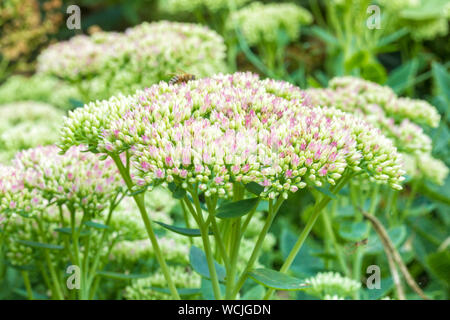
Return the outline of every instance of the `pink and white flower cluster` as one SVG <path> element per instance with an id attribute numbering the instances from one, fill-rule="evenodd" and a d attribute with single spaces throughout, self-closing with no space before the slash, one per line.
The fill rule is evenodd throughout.
<path id="1" fill-rule="evenodd" d="M 174 182 L 185 188 L 196 183 L 207 195 L 214 194 L 225 197 L 232 195 L 234 182 L 256 182 L 265 188 L 262 195 L 270 198 L 296 191 L 307 186 L 321 186 L 326 183 L 334 185 L 347 168 L 350 172 L 360 172 L 362 168 L 373 179 L 388 183 L 399 190 L 402 179 L 401 161 L 392 142 L 381 134 L 379 129 L 375 128 L 360 118 L 333 108 L 314 107 L 305 102 L 304 93 L 299 89 L 282 81 L 262 80 L 252 73 L 237 73 L 228 75 L 219 75 L 178 85 L 169 85 L 163 82 L 128 97 L 114 97 L 107 101 L 93 103 L 71 113 L 63 125 L 61 146 L 64 151 L 72 145 L 84 143 L 100 152 L 112 154 L 119 154 L 126 150 L 130 153 L 136 185 L 147 185 L 160 182 Z"/>
<path id="2" fill-rule="evenodd" d="M 443 162 L 432 157 L 432 141 L 419 124 L 423 124 L 434 127 L 438 126 L 440 119 L 438 111 L 426 101 L 398 97 L 389 87 L 381 86 L 372 82 L 353 77 L 336 77 L 330 81 L 330 87 L 323 89 L 309 89 L 305 91 L 312 106 L 332 106 L 360 117 L 380 129 L 386 136 L 392 140 L 405 160 L 404 167 L 409 175 L 416 178 L 425 178 L 441 185 L 445 179 L 449 171 Z M 440 169 L 441 174 L 437 175 L 437 171 L 427 169 L 424 163 L 432 163 Z"/>
<path id="3" fill-rule="evenodd" d="M 27 213 L 34 213 L 44 210 L 48 204 L 53 203 L 64 204 L 75 209 L 80 208 L 86 211 L 98 212 L 107 207 L 114 196 L 122 185 L 122 181 L 112 160 L 100 161 L 99 156 L 91 153 L 84 152 L 85 147 L 79 146 L 70 148 L 64 155 L 59 155 L 60 149 L 56 146 L 46 146 L 26 150 L 18 153 L 13 161 L 13 165 L 0 168 L 2 177 L 0 182 L 1 204 L 1 209 L 14 211 L 21 210 Z"/>

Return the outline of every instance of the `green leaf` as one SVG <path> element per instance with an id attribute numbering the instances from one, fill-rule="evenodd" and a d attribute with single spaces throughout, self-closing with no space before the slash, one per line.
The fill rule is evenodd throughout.
<path id="1" fill-rule="evenodd" d="M 36 248 L 50 249 L 53 250 L 61 250 L 65 247 L 64 246 L 52 244 L 50 244 L 38 242 L 27 240 L 16 240 L 16 242 L 17 242 L 24 245 Z"/>
<path id="2" fill-rule="evenodd" d="M 245 187 L 248 191 L 258 196 L 261 194 L 264 189 L 264 187 L 259 184 L 255 182 L 251 182 L 247 184 L 246 183 Z"/>
<path id="3" fill-rule="evenodd" d="M 395 42 L 399 39 L 408 34 L 409 30 L 405 27 L 401 29 L 386 36 L 381 38 L 378 42 L 377 45 L 377 49 L 381 48 Z"/>
<path id="4" fill-rule="evenodd" d="M 310 28 L 310 33 L 311 33 L 319 38 L 328 44 L 331 45 L 335 46 L 339 46 L 339 42 L 337 38 L 332 34 L 326 30 L 317 26 L 314 26 Z"/>
<path id="5" fill-rule="evenodd" d="M 363 66 L 369 62 L 369 55 L 368 51 L 364 50 L 362 50 L 355 53 L 349 58 L 345 60 L 345 68 L 348 72 L 356 68 L 359 68 Z"/>
<path id="6" fill-rule="evenodd" d="M 435 275 L 440 279 L 444 281 L 450 287 L 450 251 L 444 250 L 445 251 L 436 252 L 431 254 L 427 256 L 426 261 L 432 272 Z"/>
<path id="7" fill-rule="evenodd" d="M 263 299 L 266 292 L 266 290 L 264 286 L 257 284 L 259 285 L 256 285 L 249 290 L 245 292 L 241 299 L 242 300 L 261 300 Z"/>
<path id="8" fill-rule="evenodd" d="M 206 257 L 205 253 L 202 250 L 195 246 L 191 246 L 189 255 L 190 263 L 194 271 L 201 275 L 201 276 L 205 278 L 210 279 L 210 274 Z M 224 267 L 219 264 L 215 261 L 214 262 L 216 271 L 219 281 L 224 281 L 226 276 L 226 272 Z"/>
<path id="9" fill-rule="evenodd" d="M 448 103 L 449 101 L 450 103 L 450 74 L 443 65 L 440 64 L 436 62 L 433 62 L 432 67 L 432 72 L 434 80 L 438 89 L 446 99 Z"/>
<path id="10" fill-rule="evenodd" d="M 199 288 L 178 288 L 177 290 L 180 296 L 192 296 L 201 294 L 201 289 Z M 154 291 L 170 295 L 172 294 L 168 288 L 154 287 L 150 287 L 148 288 Z"/>
<path id="11" fill-rule="evenodd" d="M 339 225 L 339 236 L 348 241 L 352 241 L 354 242 L 362 240 L 368 236 L 369 230 L 369 226 L 367 222 L 342 221 Z"/>
<path id="12" fill-rule="evenodd" d="M 395 92 L 395 93 L 400 94 L 404 92 L 406 88 L 412 85 L 415 77 L 418 71 L 419 63 L 417 59 L 413 59 L 403 64 L 391 72 L 386 83 L 386 85 L 390 86 Z"/>
<path id="13" fill-rule="evenodd" d="M 173 232 L 186 236 L 193 237 L 197 237 L 201 236 L 201 233 L 199 229 L 192 229 L 174 226 L 163 223 L 162 222 L 154 221 L 154 222 L 163 227 Z"/>
<path id="14" fill-rule="evenodd" d="M 128 196 L 132 197 L 139 194 L 146 192 L 146 191 L 148 188 L 148 186 L 145 187 L 137 190 L 136 190 L 132 192 L 128 192 L 127 195 Z"/>
<path id="15" fill-rule="evenodd" d="M 128 280 L 144 278 L 151 276 L 148 274 L 127 274 L 114 272 L 104 271 L 99 271 L 98 270 L 97 275 L 107 278 L 117 280 Z"/>
<path id="16" fill-rule="evenodd" d="M 308 285 L 301 280 L 273 270 L 260 268 L 262 269 L 255 269 L 249 273 L 249 277 L 255 281 L 267 287 L 279 290 L 286 290 L 293 291 L 305 289 Z"/>
<path id="17" fill-rule="evenodd" d="M 387 231 L 390 239 L 397 249 L 403 242 L 406 239 L 407 233 L 406 227 L 404 225 L 392 228 Z M 383 246 L 379 238 L 376 234 L 372 234 L 374 235 L 369 236 L 369 241 L 367 246 L 365 252 L 369 254 L 377 254 L 383 251 Z"/>
<path id="18" fill-rule="evenodd" d="M 224 204 L 219 207 L 217 211 L 216 216 L 223 219 L 240 217 L 250 212 L 257 204 L 260 198 L 256 196 L 255 198 L 247 199 L 229 203 Z"/>
<path id="19" fill-rule="evenodd" d="M 72 235 L 72 228 L 68 227 L 65 227 L 61 228 L 56 228 L 53 230 L 64 235 Z M 90 232 L 86 230 L 82 231 L 81 231 L 79 235 L 81 237 L 86 236 L 90 234 Z M 79 229 L 77 228 L 76 227 L 75 232 Z"/>
<path id="20" fill-rule="evenodd" d="M 172 196 L 176 199 L 183 199 L 186 194 L 186 190 L 181 187 L 180 185 L 176 185 L 176 184 L 172 182 L 168 184 L 168 187 L 171 192 L 172 192 Z"/>
<path id="21" fill-rule="evenodd" d="M 88 222 L 84 222 L 85 225 L 89 227 L 101 230 L 108 229 L 110 229 L 110 227 L 106 225 L 99 223 L 91 221 L 86 221 Z"/>

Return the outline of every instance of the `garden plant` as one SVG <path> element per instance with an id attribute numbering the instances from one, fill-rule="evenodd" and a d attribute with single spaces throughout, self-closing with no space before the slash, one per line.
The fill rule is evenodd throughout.
<path id="1" fill-rule="evenodd" d="M 450 89 L 448 25 L 450 5 L 447 1 L 366 1 L 282 1 L 218 0 L 74 1 L 81 13 L 81 28 L 73 30 L 63 21 L 69 1 L 9 0 L 0 5 L 0 269 L 0 299 L 92 300 L 96 299 L 141 300 L 203 299 L 208 300 L 310 300 L 449 299 L 450 289 L 450 231 L 449 125 Z"/>

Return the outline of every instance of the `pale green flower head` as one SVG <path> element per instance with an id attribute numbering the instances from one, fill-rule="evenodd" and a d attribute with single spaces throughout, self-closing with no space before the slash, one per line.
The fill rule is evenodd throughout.
<path id="1" fill-rule="evenodd" d="M 438 159 L 434 158 L 431 154 L 427 153 L 424 153 L 413 156 L 407 154 L 403 155 L 404 162 L 404 166 L 406 173 L 410 176 L 415 179 L 422 180 L 422 179 L 430 181 L 438 185 L 443 185 L 449 173 L 449 169 L 444 162 Z"/>
<path id="2" fill-rule="evenodd" d="M 407 27 L 412 38 L 417 41 L 431 40 L 437 37 L 445 37 L 448 33 L 448 21 L 450 18 L 450 3 L 445 0 L 388 0 L 381 0 L 380 2 L 390 15 L 394 21 L 390 22 L 393 28 Z"/>
<path id="3" fill-rule="evenodd" d="M 166 280 L 161 272 L 157 271 L 152 275 L 150 277 L 136 280 L 133 280 L 131 285 L 127 286 L 125 290 L 125 297 L 130 300 L 169 300 L 174 298 L 167 290 L 167 284 Z M 200 287 L 201 281 L 201 277 L 190 269 L 182 266 L 169 266 L 169 271 L 175 285 L 180 291 L 184 289 L 196 289 Z"/>
<path id="4" fill-rule="evenodd" d="M 39 102 L 25 101 L 27 102 L 17 102 L 0 105 L 0 147 L 1 151 L 0 156 L 1 160 L 5 162 L 11 159 L 17 151 L 41 145 L 47 145 L 55 143 L 59 137 L 58 132 L 63 119 L 63 112 L 50 105 Z"/>
<path id="5" fill-rule="evenodd" d="M 373 104 L 377 104 L 383 109 L 387 116 L 391 117 L 398 121 L 405 119 L 415 122 L 433 127 L 437 127 L 440 120 L 440 116 L 437 109 L 424 100 L 420 100 L 407 98 L 398 97 L 390 87 L 386 86 L 382 86 L 373 82 L 350 76 L 336 77 L 329 81 L 330 88 L 340 92 L 340 89 L 345 92 L 349 92 L 358 95 L 361 103 L 368 105 Z"/>
<path id="6" fill-rule="evenodd" d="M 249 45 L 254 45 L 268 43 L 277 43 L 278 33 L 281 30 L 285 31 L 290 41 L 295 41 L 299 36 L 301 26 L 311 24 L 313 17 L 306 9 L 291 3 L 277 3 L 265 4 L 258 2 L 252 2 L 251 4 L 237 11 L 233 12 L 230 16 L 226 26 L 228 30 L 233 31 L 236 27 L 240 29 Z"/>
<path id="7" fill-rule="evenodd" d="M 127 30 L 123 33 L 111 32 L 98 32 L 90 36 L 80 35 L 74 37 L 67 41 L 57 43 L 44 50 L 38 58 L 38 70 L 40 74 L 47 74 L 61 78 L 78 86 L 82 95 L 86 101 L 108 98 L 112 95 L 120 93 L 127 94 L 163 80 L 169 80 L 175 73 L 188 72 L 200 77 L 214 74 L 225 70 L 225 54 L 226 48 L 220 35 L 204 26 L 193 24 L 162 21 L 151 23 L 143 23 Z"/>
<path id="8" fill-rule="evenodd" d="M 186 13 L 191 13 L 196 11 L 205 9 L 208 11 L 215 13 L 221 10 L 228 10 L 231 4 L 237 7 L 240 7 L 245 4 L 252 0 L 159 0 L 159 8 L 163 11 L 171 14 Z"/>
<path id="9" fill-rule="evenodd" d="M 361 287 L 361 283 L 349 278 L 343 276 L 338 273 L 332 272 L 327 272 L 323 273 L 319 273 L 315 276 L 307 279 L 304 282 L 310 285 L 305 288 L 305 292 L 318 298 L 327 300 L 331 298 L 333 299 L 350 298 L 359 291 Z"/>
<path id="10" fill-rule="evenodd" d="M 63 81 L 54 77 L 40 74 L 35 74 L 34 76 L 28 77 L 17 75 L 9 77 L 0 87 L 0 104 L 17 102 L 18 101 L 33 101 L 46 103 L 64 110 L 72 109 L 75 101 L 79 101 L 81 98 L 77 89 Z"/>

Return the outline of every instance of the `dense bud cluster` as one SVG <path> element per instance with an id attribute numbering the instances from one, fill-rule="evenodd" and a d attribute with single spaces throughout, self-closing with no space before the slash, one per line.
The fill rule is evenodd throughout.
<path id="1" fill-rule="evenodd" d="M 435 128 L 439 123 L 440 116 L 436 109 L 425 101 L 399 97 L 388 87 L 384 87 L 374 83 L 353 77 L 338 77 L 330 80 L 330 88 L 320 89 L 306 89 L 307 99 L 312 106 L 332 106 L 357 116 L 381 130 L 384 135 L 392 140 L 405 159 L 403 166 L 409 175 L 418 178 L 425 178 L 441 185 L 446 178 L 448 170 L 442 162 L 431 157 L 432 145 L 431 139 L 418 124 L 426 124 Z M 439 171 L 428 169 L 424 164 L 435 163 Z"/>
<path id="2" fill-rule="evenodd" d="M 378 130 L 359 118 L 336 109 L 313 107 L 305 104 L 299 89 L 280 81 L 261 81 L 257 76 L 250 73 L 237 73 L 230 75 L 219 75 L 179 85 L 172 85 L 162 82 L 132 96 L 112 98 L 108 101 L 92 103 L 84 108 L 76 110 L 69 115 L 62 130 L 62 150 L 77 144 L 86 144 L 102 153 L 119 154 L 126 150 L 130 151 L 136 184 L 141 186 L 166 182 L 174 182 L 185 188 L 195 183 L 208 195 L 215 194 L 224 197 L 232 195 L 232 186 L 235 181 L 246 183 L 255 182 L 264 187 L 263 196 L 274 198 L 280 194 L 286 195 L 308 185 L 320 186 L 326 183 L 335 184 L 347 168 L 351 171 L 358 172 L 363 169 L 374 179 L 389 183 L 393 188 L 401 189 L 402 173 L 400 159 L 391 141 L 383 136 Z"/>
<path id="3" fill-rule="evenodd" d="M 178 73 L 183 69 L 200 77 L 216 73 L 224 70 L 225 46 L 222 38 L 216 33 L 203 26 L 191 24 L 161 21 L 156 23 L 144 23 L 133 28 L 127 29 L 124 33 L 108 32 L 97 32 L 90 36 L 80 35 L 74 37 L 68 41 L 56 43 L 43 52 L 38 59 L 38 69 L 40 73 L 53 75 L 79 85 L 85 99 L 93 100 L 105 98 L 120 92 L 125 94 L 130 93 L 141 87 L 148 86 L 161 80 L 170 78 L 172 73 Z"/>
<path id="4" fill-rule="evenodd" d="M 351 297 L 361 288 L 361 284 L 359 282 L 349 278 L 341 276 L 339 273 L 329 272 L 324 273 L 318 273 L 317 275 L 304 281 L 310 285 L 304 290 L 309 294 L 317 297 L 323 299 L 330 299 L 333 297 L 345 298 L 346 297 Z"/>
<path id="5" fill-rule="evenodd" d="M 279 36 L 279 30 L 284 30 L 290 42 L 298 39 L 301 25 L 309 25 L 312 21 L 312 15 L 305 9 L 292 3 L 279 3 L 265 4 L 258 2 L 254 2 L 239 10 L 232 13 L 226 25 L 227 29 L 234 30 L 236 27 L 240 29 L 249 45 L 253 45 L 266 43 L 276 43 Z"/>

